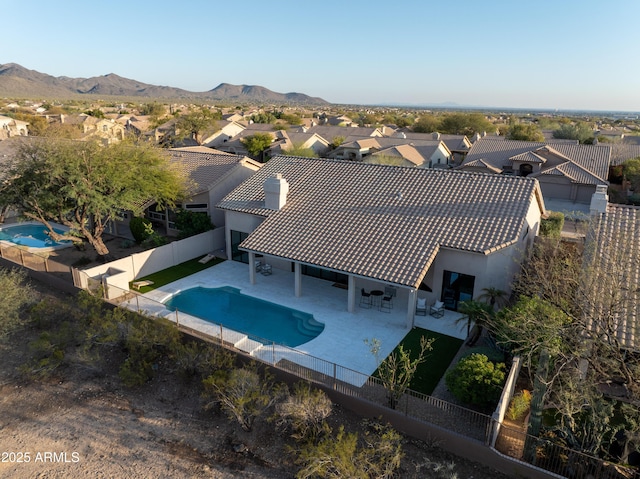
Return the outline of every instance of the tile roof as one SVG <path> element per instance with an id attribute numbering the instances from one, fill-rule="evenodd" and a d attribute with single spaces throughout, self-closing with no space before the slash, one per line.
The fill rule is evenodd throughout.
<path id="1" fill-rule="evenodd" d="M 460 168 L 464 169 L 467 165 L 480 159 L 486 164 L 498 170 L 512 163 L 513 157 L 534 151 L 537 156 L 544 158 L 546 162 L 542 168 L 554 168 L 567 161 L 568 161 L 587 171 L 591 175 L 578 175 L 583 179 L 590 178 L 590 184 L 593 177 L 597 178 L 594 184 L 600 184 L 607 183 L 608 171 L 611 154 L 611 147 L 606 145 L 585 145 L 574 143 L 560 143 L 550 142 L 546 143 L 506 140 L 498 140 L 490 138 L 482 138 L 474 143 Z M 563 170 L 556 170 L 557 175 Z"/>
<path id="2" fill-rule="evenodd" d="M 517 241 L 532 201 L 542 200 L 536 179 L 477 173 L 379 165 L 348 161 L 277 156 L 273 158 L 251 177 L 228 195 L 218 204 L 218 208 L 267 217 L 240 246 L 244 249 L 399 285 L 418 287 L 441 246 L 488 255 Z M 279 211 L 265 209 L 263 186 L 265 179 L 280 172 L 290 185 L 286 205 Z"/>
<path id="3" fill-rule="evenodd" d="M 615 166 L 620 165 L 629 159 L 637 158 L 640 157 L 640 145 L 636 144 L 618 143 L 610 144 L 611 148 L 611 166 Z"/>
<path id="4" fill-rule="evenodd" d="M 601 276 L 592 277 L 592 283 L 594 290 L 591 314 L 588 315 L 589 327 L 597 332 L 608 334 L 613 332 L 624 348 L 640 351 L 640 208 L 631 206 L 609 204 L 606 213 L 599 215 L 596 219 L 594 227 L 596 240 L 594 258 L 596 262 L 594 270 L 601 272 Z M 608 322 L 607 331 L 601 329 L 602 324 Z M 593 319 L 599 317 L 599 322 Z"/>
<path id="5" fill-rule="evenodd" d="M 234 155 L 210 149 L 210 152 L 201 151 L 204 147 L 190 147 L 186 148 L 177 148 L 168 150 L 172 164 L 176 165 L 181 173 L 183 173 L 189 180 L 189 187 L 188 194 L 193 195 L 206 191 L 212 186 L 233 170 L 237 165 L 247 161 L 257 165 L 257 163 L 241 155 Z"/>

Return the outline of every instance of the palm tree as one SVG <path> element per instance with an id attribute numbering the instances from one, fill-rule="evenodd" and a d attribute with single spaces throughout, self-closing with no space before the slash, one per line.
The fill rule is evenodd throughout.
<path id="1" fill-rule="evenodd" d="M 492 310 L 495 310 L 496 304 L 499 309 L 505 306 L 507 302 L 508 298 L 507 293 L 500 289 L 492 287 L 482 288 L 483 293 L 478 297 L 479 300 L 484 301 L 491 306 Z"/>
<path id="2" fill-rule="evenodd" d="M 484 328 L 487 327 L 494 314 L 493 308 L 491 305 L 474 300 L 461 301 L 457 310 L 464 315 L 457 322 L 467 321 L 467 333 L 468 339 L 466 343 L 469 346 L 473 346 L 481 336 Z M 469 337 L 472 321 L 476 327 L 473 336 Z"/>

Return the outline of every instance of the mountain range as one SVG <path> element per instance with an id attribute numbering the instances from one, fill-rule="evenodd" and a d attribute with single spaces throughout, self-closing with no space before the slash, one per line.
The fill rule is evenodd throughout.
<path id="1" fill-rule="evenodd" d="M 121 77 L 112 73 L 98 77 L 84 78 L 56 77 L 27 68 L 15 63 L 0 64 L 0 96 L 24 98 L 71 98 L 79 96 L 96 96 L 105 97 L 110 96 L 122 98 L 134 97 L 151 98 L 204 100 L 242 102 L 263 102 L 323 105 L 330 104 L 321 98 L 313 97 L 300 93 L 278 93 L 261 86 L 251 85 L 232 85 L 225 82 L 206 92 L 193 92 L 174 87 L 153 85 Z"/>

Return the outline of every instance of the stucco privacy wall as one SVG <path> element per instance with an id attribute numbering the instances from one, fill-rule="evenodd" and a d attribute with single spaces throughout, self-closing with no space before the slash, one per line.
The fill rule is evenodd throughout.
<path id="1" fill-rule="evenodd" d="M 89 278 L 102 282 L 107 286 L 111 285 L 121 290 L 128 290 L 130 281 L 138 277 L 145 276 L 209 253 L 213 251 L 224 249 L 225 245 L 224 236 L 224 226 L 201 234 L 167 244 L 157 248 L 134 254 L 125 258 L 84 270 L 82 275 L 73 275 L 76 280 L 76 286 L 83 289 L 88 289 Z"/>

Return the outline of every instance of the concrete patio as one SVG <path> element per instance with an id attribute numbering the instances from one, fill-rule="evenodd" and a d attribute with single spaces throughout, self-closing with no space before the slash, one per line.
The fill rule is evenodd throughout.
<path id="1" fill-rule="evenodd" d="M 316 320 L 326 324 L 323 332 L 316 338 L 296 348 L 301 354 L 291 354 L 290 350 L 271 347 L 250 349 L 251 353 L 256 356 L 269 355 L 268 362 L 286 359 L 316 370 L 323 369 L 314 358 L 320 359 L 366 375 L 372 374 L 377 366 L 376 360 L 364 340 L 378 339 L 381 344 L 379 358 L 385 358 L 407 334 L 407 307 L 408 291 L 399 288 L 391 312 L 383 312 L 374 307 L 368 309 L 357 307 L 353 313 L 347 312 L 347 291 L 330 282 L 303 275 L 301 297 L 294 297 L 294 273 L 273 268 L 272 275 L 264 276 L 257 273 L 255 285 L 250 284 L 247 264 L 230 261 L 225 262 L 147 293 L 140 300 L 139 308 L 156 315 L 174 319 L 175 314 L 165 309 L 161 304 L 180 291 L 199 286 L 211 288 L 230 286 L 240 289 L 242 293 L 248 295 L 312 314 Z M 415 317 L 415 326 L 462 339 L 466 338 L 467 333 L 466 324 L 455 324 L 461 314 L 446 310 L 442 318 L 436 318 L 429 315 Z M 180 313 L 179 322 L 200 331 L 214 334 L 221 329 L 205 321 Z M 346 378 L 347 382 L 356 383 L 361 381 Z M 144 304 L 144 298 L 151 300 Z"/>

